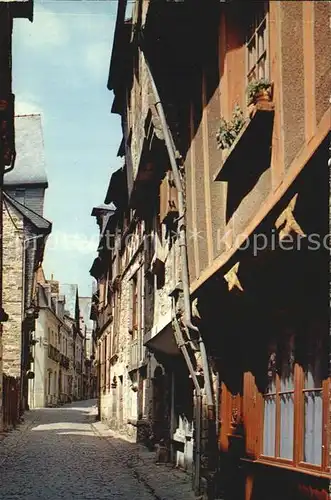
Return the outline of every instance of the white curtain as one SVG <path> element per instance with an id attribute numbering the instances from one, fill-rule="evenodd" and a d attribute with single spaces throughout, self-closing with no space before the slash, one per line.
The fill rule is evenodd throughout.
<path id="1" fill-rule="evenodd" d="M 293 460 L 293 449 L 294 415 L 294 397 L 292 393 L 287 393 L 280 396 L 280 411 L 281 415 L 280 432 L 280 457 L 286 459 Z"/>
<path id="2" fill-rule="evenodd" d="M 280 394 L 280 457 L 286 459 L 292 460 L 293 458 L 294 421 L 294 392 L 286 392 L 284 391 L 294 391 L 294 360 L 292 354 L 284 361 L 283 368 L 283 373 L 281 377 L 281 393 L 284 392 L 286 394 Z"/>
<path id="3" fill-rule="evenodd" d="M 321 465 L 322 457 L 322 420 L 323 410 L 322 391 L 320 389 L 322 385 L 322 378 L 320 374 L 321 370 L 319 361 L 317 358 L 315 366 L 309 366 L 305 380 L 305 389 L 313 389 L 310 391 L 305 393 L 305 418 L 304 441 L 304 460 L 305 462 L 317 465 Z"/>
<path id="4" fill-rule="evenodd" d="M 264 413 L 264 429 L 263 452 L 264 455 L 274 457 L 275 455 L 275 443 L 276 421 L 276 397 L 272 395 L 268 396 L 265 396 Z"/>

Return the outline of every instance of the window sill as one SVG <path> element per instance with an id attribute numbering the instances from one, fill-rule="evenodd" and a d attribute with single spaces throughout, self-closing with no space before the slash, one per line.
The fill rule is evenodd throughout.
<path id="1" fill-rule="evenodd" d="M 330 479 L 330 474 L 326 472 L 322 471 L 318 471 L 311 469 L 305 469 L 300 467 L 296 467 L 278 462 L 273 462 L 266 460 L 259 459 L 255 460 L 246 458 L 241 458 L 241 461 L 250 464 L 256 464 L 269 467 L 274 467 L 280 469 L 284 469 L 292 472 L 297 473 L 308 475 L 316 477 Z"/>

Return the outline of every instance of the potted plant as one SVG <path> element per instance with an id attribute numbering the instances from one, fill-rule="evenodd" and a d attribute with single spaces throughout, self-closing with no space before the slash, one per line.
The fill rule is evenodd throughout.
<path id="1" fill-rule="evenodd" d="M 248 100 L 248 104 L 256 104 L 257 102 L 266 101 L 270 102 L 271 98 L 271 94 L 272 86 L 271 82 L 264 78 L 262 78 L 257 80 L 253 80 L 248 84 L 247 89 Z"/>
<path id="2" fill-rule="evenodd" d="M 239 133 L 245 122 L 244 118 L 243 113 L 238 104 L 237 104 L 234 109 L 232 116 L 232 118 L 228 123 L 222 116 L 219 129 L 216 135 L 216 139 L 218 144 L 218 149 L 229 149 L 232 145 Z"/>

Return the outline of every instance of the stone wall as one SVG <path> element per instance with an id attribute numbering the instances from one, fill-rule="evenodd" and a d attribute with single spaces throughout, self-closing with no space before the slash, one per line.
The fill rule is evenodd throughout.
<path id="1" fill-rule="evenodd" d="M 9 316 L 9 320 L 3 326 L 3 371 L 7 376 L 20 377 L 21 373 L 21 337 L 22 315 L 22 293 L 23 245 L 22 241 L 23 237 L 23 219 L 16 211 L 7 205 L 8 211 L 4 208 L 3 217 L 3 307 Z"/>

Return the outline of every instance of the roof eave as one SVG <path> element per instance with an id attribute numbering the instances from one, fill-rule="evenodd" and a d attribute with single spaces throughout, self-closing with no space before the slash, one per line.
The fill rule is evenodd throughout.
<path id="1" fill-rule="evenodd" d="M 6 0 L 5 2 L 8 6 L 10 11 L 13 18 L 25 18 L 33 22 L 33 16 L 34 4 L 33 0 L 18 0 L 10 1 Z M 3 0 L 0 0 L 1 4 Z"/>
<path id="2" fill-rule="evenodd" d="M 49 185 L 48 181 L 32 182 L 24 182 L 22 183 L 17 181 L 13 182 L 6 182 L 6 175 L 4 175 L 4 187 L 7 188 L 15 188 L 20 187 L 25 188 L 34 187 L 41 187 L 46 189 L 50 186 Z"/>
<path id="3" fill-rule="evenodd" d="M 116 72 L 116 59 L 118 52 L 118 42 L 120 33 L 125 21 L 125 15 L 127 0 L 118 0 L 118 5 L 116 22 L 114 34 L 114 38 L 110 63 L 107 87 L 110 91 L 114 89 L 114 75 Z"/>

